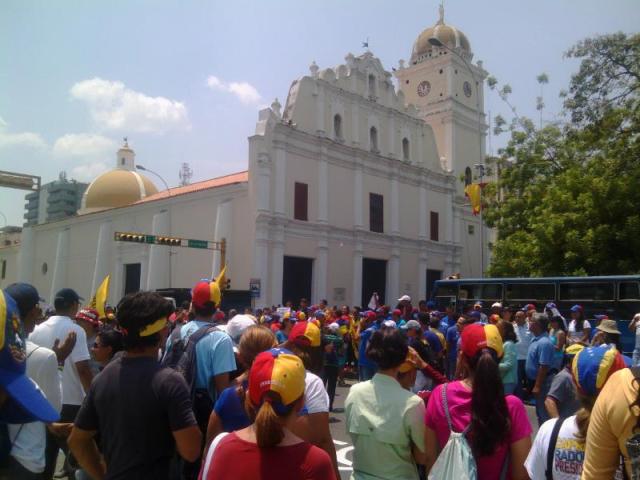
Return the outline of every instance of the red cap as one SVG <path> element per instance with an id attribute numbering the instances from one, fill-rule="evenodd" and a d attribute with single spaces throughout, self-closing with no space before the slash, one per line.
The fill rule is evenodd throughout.
<path id="1" fill-rule="evenodd" d="M 398 309 L 394 309 L 392 313 L 394 314 L 392 315 L 398 315 L 398 316 L 402 314 L 401 310 Z"/>
<path id="2" fill-rule="evenodd" d="M 214 316 L 214 320 L 218 321 L 222 321 L 225 319 L 225 315 L 224 312 L 220 311 L 217 311 Z"/>
<path id="3" fill-rule="evenodd" d="M 99 326 L 102 324 L 99 320 L 99 313 L 95 309 L 89 308 L 82 308 L 75 316 L 76 320 L 83 320 L 89 322 L 95 326 Z"/>

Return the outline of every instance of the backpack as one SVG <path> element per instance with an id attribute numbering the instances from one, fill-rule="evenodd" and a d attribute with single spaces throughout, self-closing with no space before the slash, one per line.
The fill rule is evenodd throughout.
<path id="1" fill-rule="evenodd" d="M 444 384 L 441 391 L 444 410 L 450 433 L 449 439 L 443 449 L 438 456 L 428 476 L 428 480 L 477 480 L 477 465 L 471 448 L 467 440 L 466 436 L 471 427 L 471 423 L 461 432 L 454 432 L 448 405 L 446 390 L 448 384 Z M 500 480 L 505 480 L 507 475 L 509 460 L 509 456 L 507 453 L 500 476 Z"/>
<path id="2" fill-rule="evenodd" d="M 196 350 L 196 346 L 199 341 L 211 332 L 220 330 L 215 326 L 211 325 L 205 325 L 194 332 L 185 339 L 181 338 L 181 328 L 175 328 L 171 335 L 171 349 L 162 357 L 161 366 L 173 369 L 182 375 L 190 389 L 192 401 L 195 395 L 195 384 L 197 373 Z"/>

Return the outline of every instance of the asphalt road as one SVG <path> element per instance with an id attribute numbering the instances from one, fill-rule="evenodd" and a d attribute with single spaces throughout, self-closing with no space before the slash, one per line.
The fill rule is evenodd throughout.
<path id="1" fill-rule="evenodd" d="M 332 412 L 330 415 L 330 429 L 335 443 L 339 467 L 342 480 L 349 480 L 352 470 L 352 452 L 353 448 L 350 438 L 345 429 L 345 415 L 341 412 Z M 338 387 L 334 404 L 334 408 L 342 408 L 349 391 L 349 387 Z M 533 430 L 532 441 L 538 429 L 537 421 L 534 407 L 528 406 L 526 408 Z"/>

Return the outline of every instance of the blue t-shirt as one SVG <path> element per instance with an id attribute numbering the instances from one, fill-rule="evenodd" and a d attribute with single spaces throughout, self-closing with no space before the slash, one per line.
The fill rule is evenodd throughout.
<path id="1" fill-rule="evenodd" d="M 453 345 L 453 348 L 448 348 L 447 354 L 448 358 L 454 360 L 457 358 L 458 350 L 459 330 L 455 324 L 447 329 L 446 335 L 445 337 L 448 345 Z"/>
<path id="2" fill-rule="evenodd" d="M 449 322 L 450 324 L 449 318 L 450 317 L 446 316 L 442 318 L 440 322 L 439 329 L 446 339 L 446 336 L 447 332 L 449 328 Z"/>
<path id="3" fill-rule="evenodd" d="M 237 393 L 237 387 L 233 386 L 225 389 L 220 395 L 214 406 L 214 410 L 220 419 L 224 432 L 230 432 L 237 431 L 250 425 L 251 422 Z"/>
<path id="4" fill-rule="evenodd" d="M 368 328 L 360 334 L 359 353 L 359 357 L 358 361 L 359 365 L 367 367 L 376 367 L 376 364 L 368 359 L 366 355 L 366 350 L 368 343 L 369 339 L 374 332 L 378 330 L 378 326 L 375 324 Z"/>
<path id="5" fill-rule="evenodd" d="M 540 366 L 547 366 L 550 368 L 554 368 L 554 357 L 555 349 L 546 332 L 533 338 L 529 346 L 525 368 L 527 377 L 532 380 L 535 380 L 538 370 Z"/>
<path id="6" fill-rule="evenodd" d="M 275 334 L 277 341 L 280 344 L 286 342 L 288 337 L 287 336 L 282 330 L 277 330 Z"/>
<path id="7" fill-rule="evenodd" d="M 215 330 L 207 335 L 198 342 L 196 346 L 196 366 L 197 368 L 195 386 L 198 389 L 207 389 L 214 403 L 217 397 L 214 383 L 211 379 L 218 375 L 236 370 L 235 355 L 233 351 L 233 344 L 231 338 L 223 331 Z M 212 324 L 198 320 L 193 320 L 184 325 L 180 332 L 181 337 L 183 341 L 190 335 L 196 332 L 199 328 Z"/>
<path id="8" fill-rule="evenodd" d="M 443 347 L 439 337 L 432 331 L 426 330 L 423 335 L 429 344 L 433 352 L 440 353 L 443 349 Z"/>

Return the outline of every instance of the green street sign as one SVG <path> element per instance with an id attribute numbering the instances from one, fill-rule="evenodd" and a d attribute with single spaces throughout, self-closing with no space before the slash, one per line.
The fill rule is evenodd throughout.
<path id="1" fill-rule="evenodd" d="M 202 240 L 188 239 L 187 243 L 187 247 L 190 248 L 194 248 L 207 249 L 208 247 L 208 241 L 204 240 Z"/>
<path id="2" fill-rule="evenodd" d="M 156 240 L 156 239 L 155 235 L 145 235 L 145 243 L 150 244 L 154 244 Z"/>

